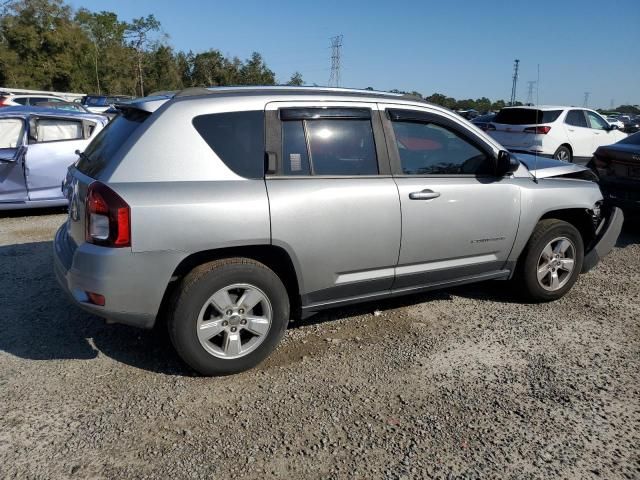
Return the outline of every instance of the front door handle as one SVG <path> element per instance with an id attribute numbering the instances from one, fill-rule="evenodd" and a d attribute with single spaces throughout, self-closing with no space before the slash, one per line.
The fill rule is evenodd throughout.
<path id="1" fill-rule="evenodd" d="M 435 192 L 429 189 L 424 189 L 424 190 L 417 192 L 412 192 L 409 194 L 409 198 L 413 200 L 428 200 L 437 198 L 441 195 L 439 192 Z"/>

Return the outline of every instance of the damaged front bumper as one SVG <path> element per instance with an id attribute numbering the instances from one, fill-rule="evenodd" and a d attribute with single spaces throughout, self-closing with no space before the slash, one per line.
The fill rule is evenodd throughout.
<path id="1" fill-rule="evenodd" d="M 624 220 L 624 215 L 620 208 L 614 206 L 609 209 L 608 214 L 597 232 L 596 237 L 589 251 L 585 252 L 581 273 L 586 273 L 596 266 L 602 258 L 606 256 L 614 247 L 620 234 Z"/>

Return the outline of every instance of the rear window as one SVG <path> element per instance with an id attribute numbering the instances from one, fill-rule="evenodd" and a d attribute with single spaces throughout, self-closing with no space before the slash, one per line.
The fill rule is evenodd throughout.
<path id="1" fill-rule="evenodd" d="M 492 123 L 516 125 L 520 125 L 541 124 L 554 122 L 558 118 L 562 111 L 563 110 L 552 110 L 546 111 L 534 109 L 516 108 L 507 108 L 501 110 L 496 116 Z"/>
<path id="2" fill-rule="evenodd" d="M 79 160 L 76 166 L 79 171 L 91 177 L 95 178 L 106 166 L 121 146 L 145 120 L 151 114 L 141 111 L 132 109 L 116 116 L 96 137 L 89 145 Z"/>
<path id="3" fill-rule="evenodd" d="M 105 97 L 93 97 L 89 96 L 84 99 L 83 104 L 90 106 L 103 106 L 107 105 Z"/>
<path id="4" fill-rule="evenodd" d="M 226 165 L 237 174 L 244 177 L 256 179 L 264 177 L 265 165 L 264 130 L 264 113 L 260 111 L 245 111 L 203 115 L 193 118 L 193 124 L 196 130 L 209 146 Z"/>

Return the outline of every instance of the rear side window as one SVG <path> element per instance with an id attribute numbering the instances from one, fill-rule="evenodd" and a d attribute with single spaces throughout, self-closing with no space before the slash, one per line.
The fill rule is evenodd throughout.
<path id="1" fill-rule="evenodd" d="M 290 120 L 283 121 L 283 174 L 288 175 L 326 175 L 345 176 L 378 175 L 378 165 L 371 119 L 322 118 L 320 119 Z"/>
<path id="2" fill-rule="evenodd" d="M 232 170 L 237 174 L 244 177 L 256 179 L 264 177 L 265 165 L 264 130 L 264 113 L 260 111 L 245 111 L 203 115 L 193 118 L 193 125 L 200 135 L 221 160 Z"/>
<path id="3" fill-rule="evenodd" d="M 565 123 L 569 125 L 587 128 L 587 123 L 584 114 L 583 110 L 570 110 L 566 116 Z"/>
<path id="4" fill-rule="evenodd" d="M 541 124 L 554 122 L 558 118 L 562 111 L 563 110 L 541 110 L 525 108 L 505 108 L 498 113 L 492 123 L 515 125 L 520 125 Z"/>
<path id="5" fill-rule="evenodd" d="M 95 138 L 89 145 L 81 157 L 76 166 L 78 170 L 87 175 L 94 178 L 103 170 L 122 145 L 144 121 L 151 114 L 137 110 L 132 109 L 118 115 L 102 130 L 98 134 Z"/>
<path id="6" fill-rule="evenodd" d="M 12 101 L 21 105 L 26 105 L 27 103 L 27 98 L 23 97 L 24 98 L 15 98 L 11 99 Z"/>

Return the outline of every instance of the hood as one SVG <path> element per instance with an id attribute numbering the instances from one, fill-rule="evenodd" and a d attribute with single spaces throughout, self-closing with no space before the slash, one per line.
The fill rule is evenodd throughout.
<path id="1" fill-rule="evenodd" d="M 591 170 L 585 166 L 561 161 L 533 155 L 516 153 L 515 155 L 521 163 L 525 165 L 532 175 L 539 179 L 560 176 L 567 176 L 576 178 L 580 178 L 591 179 Z M 585 173 L 587 174 L 585 178 Z"/>

